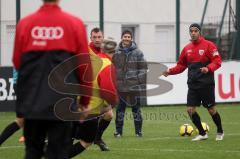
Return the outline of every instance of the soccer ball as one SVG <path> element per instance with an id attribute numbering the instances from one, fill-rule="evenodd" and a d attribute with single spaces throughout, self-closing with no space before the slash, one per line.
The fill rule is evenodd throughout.
<path id="1" fill-rule="evenodd" d="M 192 126 L 189 124 L 182 124 L 184 125 L 180 126 L 179 132 L 181 136 L 191 136 L 192 135 L 194 130 Z"/>
<path id="2" fill-rule="evenodd" d="M 207 123 L 203 122 L 202 121 L 202 126 L 205 132 L 208 133 L 210 130 L 210 128 Z M 197 135 L 199 132 L 197 128 L 196 131 Z"/>
<path id="3" fill-rule="evenodd" d="M 207 123 L 203 122 L 202 121 L 202 126 L 204 130 L 204 131 L 208 133 L 210 130 L 210 129 Z"/>

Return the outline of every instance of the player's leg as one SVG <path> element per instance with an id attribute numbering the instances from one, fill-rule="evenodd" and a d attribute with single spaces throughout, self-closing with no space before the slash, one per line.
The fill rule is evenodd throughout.
<path id="1" fill-rule="evenodd" d="M 126 101 L 121 97 L 125 97 L 121 95 L 119 103 L 117 107 L 116 108 L 116 117 L 115 121 L 116 127 L 116 132 L 114 134 L 115 137 L 121 137 L 123 132 L 124 117 L 126 108 Z"/>
<path id="2" fill-rule="evenodd" d="M 5 141 L 17 131 L 21 128 L 23 127 L 24 123 L 24 119 L 22 118 L 16 118 L 16 120 L 8 125 L 2 132 L 0 136 L 0 145 Z"/>
<path id="3" fill-rule="evenodd" d="M 103 141 L 102 136 L 105 130 L 106 130 L 110 123 L 113 117 L 113 113 L 112 109 L 108 111 L 109 112 L 104 113 L 103 117 L 99 119 L 98 129 L 97 132 L 94 143 L 98 145 L 102 151 L 109 151 L 109 149 L 105 142 Z"/>
<path id="4" fill-rule="evenodd" d="M 195 125 L 199 132 L 199 135 L 194 138 L 193 141 L 195 141 L 205 139 L 207 138 L 207 135 L 203 128 L 201 123 L 201 119 L 199 115 L 196 110 L 196 107 L 199 107 L 201 103 L 201 99 L 200 98 L 197 90 L 193 89 L 190 89 L 189 87 L 187 98 L 187 111 L 191 120 L 192 120 L 193 124 Z"/>
<path id="5" fill-rule="evenodd" d="M 109 125 L 113 117 L 113 113 L 112 109 L 110 110 L 104 114 L 102 118 L 99 119 L 98 129 L 97 134 L 95 139 L 97 140 L 101 140 L 102 138 L 102 136 L 104 132 Z"/>
<path id="6" fill-rule="evenodd" d="M 69 152 L 69 158 L 72 158 L 80 154 L 90 146 L 93 144 L 91 143 L 89 143 L 84 141 L 80 139 L 80 140 L 72 145 Z"/>
<path id="7" fill-rule="evenodd" d="M 17 118 L 16 121 L 19 127 L 22 128 L 23 128 L 24 124 L 24 118 Z M 20 143 L 25 142 L 25 138 L 23 134 L 19 139 L 19 142 L 22 142 Z"/>
<path id="8" fill-rule="evenodd" d="M 38 120 L 34 120 L 26 119 L 24 122 L 24 136 L 26 137 L 25 144 L 26 148 L 25 149 L 25 159 L 41 159 L 44 154 L 43 150 L 44 146 L 44 141 L 46 137 L 46 124 L 44 121 Z"/>
<path id="9" fill-rule="evenodd" d="M 17 116 L 16 121 L 16 122 L 20 128 L 23 128 L 24 124 L 24 118 L 18 118 Z"/>
<path id="10" fill-rule="evenodd" d="M 78 121 L 75 122 L 72 122 L 72 145 L 70 147 L 68 154 L 69 158 L 71 158 L 79 154 L 85 150 L 87 148 L 84 148 L 88 146 L 87 145 L 83 145 L 85 144 L 80 142 L 81 141 L 75 142 L 76 137 L 77 139 L 78 137 L 78 141 L 82 135 L 82 133 L 84 133 L 81 128 L 82 127 Z"/>
<path id="11" fill-rule="evenodd" d="M 138 103 L 132 106 L 132 111 L 134 119 L 135 131 L 136 136 L 138 137 L 142 137 L 142 123 L 143 123 L 141 111 L 139 103 L 137 102 Z"/>
<path id="12" fill-rule="evenodd" d="M 64 159 L 68 158 L 70 148 L 72 143 L 71 136 L 71 123 L 67 121 L 46 121 L 49 122 L 47 130 L 48 143 L 46 151 L 46 158 L 53 159 Z"/>
<path id="13" fill-rule="evenodd" d="M 74 124 L 73 135 L 74 133 L 73 138 L 79 140 L 79 141 L 73 144 L 70 149 L 69 154 L 69 158 L 76 156 L 81 153 L 88 147 L 93 143 L 95 138 L 98 126 L 98 118 L 94 118 L 94 119 L 89 120 L 82 123 L 76 122 Z"/>
<path id="14" fill-rule="evenodd" d="M 196 110 L 196 106 L 189 106 L 187 107 L 187 111 L 189 115 L 189 116 L 193 123 L 197 128 L 199 130 L 199 134 L 201 135 L 205 135 L 206 133 L 203 128 L 201 123 L 201 119 L 199 115 Z"/>
<path id="15" fill-rule="evenodd" d="M 223 140 L 224 134 L 221 121 L 221 118 L 219 114 L 216 109 L 216 106 L 209 108 L 208 110 L 214 122 L 217 127 L 217 131 L 216 140 L 218 141 Z"/>
<path id="16" fill-rule="evenodd" d="M 216 109 L 216 106 L 213 107 L 208 109 L 209 112 L 214 122 L 217 127 L 217 133 L 222 134 L 223 132 L 222 124 L 221 120 L 221 116 L 220 115 Z"/>
<path id="17" fill-rule="evenodd" d="M 204 130 L 202 125 L 201 123 L 201 119 L 199 115 L 196 110 L 196 106 L 188 106 L 187 111 L 194 125 L 195 125 L 199 132 L 199 135 L 198 135 L 191 140 L 193 141 L 204 140 L 208 138 L 208 136 Z"/>
<path id="18" fill-rule="evenodd" d="M 203 90 L 202 91 L 202 102 L 204 107 L 208 109 L 208 111 L 212 118 L 217 128 L 217 133 L 216 140 L 223 140 L 224 133 L 223 132 L 222 124 L 220 115 L 217 110 L 215 104 L 215 90 L 214 86 L 210 86 L 212 87 L 208 87 Z"/>
<path id="19" fill-rule="evenodd" d="M 132 91 L 131 93 L 130 91 L 129 98 L 129 103 L 132 109 L 132 114 L 133 114 L 135 130 L 136 137 L 142 137 L 142 125 L 143 121 L 140 107 L 141 105 L 140 99 L 141 95 L 140 92 L 136 91 Z"/>

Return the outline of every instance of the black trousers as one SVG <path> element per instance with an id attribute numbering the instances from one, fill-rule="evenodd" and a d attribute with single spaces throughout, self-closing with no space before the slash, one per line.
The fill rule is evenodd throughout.
<path id="1" fill-rule="evenodd" d="M 39 159 L 43 156 L 44 156 L 49 159 L 68 159 L 68 152 L 71 145 L 71 122 L 67 122 L 50 120 L 37 120 L 25 119 L 24 128 L 24 135 L 26 139 L 25 144 L 26 148 L 25 149 L 25 159 Z M 48 139 L 48 143 L 47 148 L 45 153 L 44 151 L 45 141 L 46 137 Z"/>
<path id="2" fill-rule="evenodd" d="M 73 135 L 72 137 L 78 140 L 80 140 L 80 139 L 88 143 L 90 143 L 94 142 L 95 137 L 97 133 L 98 127 L 98 122 L 99 118 L 96 117 L 96 118 L 89 120 L 85 121 L 81 123 L 78 121 L 73 122 L 73 127 L 72 132 L 73 130 Z"/>
<path id="3" fill-rule="evenodd" d="M 119 93 L 120 95 L 120 101 L 117 107 L 116 108 L 116 118 L 115 122 L 116 126 L 116 132 L 122 134 L 123 132 L 124 119 L 126 107 L 128 105 L 132 108 L 132 112 L 134 121 L 135 131 L 136 134 L 141 133 L 142 129 L 142 125 L 143 121 L 140 107 L 140 105 L 141 107 L 139 98 L 135 98 L 138 96 L 136 94 L 124 93 Z"/>

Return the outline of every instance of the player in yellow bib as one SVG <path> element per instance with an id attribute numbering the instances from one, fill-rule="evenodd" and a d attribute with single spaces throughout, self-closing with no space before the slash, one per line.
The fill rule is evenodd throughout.
<path id="1" fill-rule="evenodd" d="M 73 131 L 74 133 L 74 138 L 80 140 L 72 146 L 69 157 L 73 157 L 79 154 L 83 151 L 93 143 L 98 145 L 102 151 L 109 151 L 109 149 L 105 143 L 102 139 L 103 132 L 104 132 L 110 123 L 113 117 L 112 106 L 116 105 L 118 101 L 118 97 L 117 92 L 115 85 L 115 69 L 111 61 L 111 54 L 114 53 L 117 43 L 112 40 L 103 40 L 103 35 L 102 31 L 98 28 L 94 28 L 91 32 L 91 42 L 89 45 L 89 51 L 91 59 L 94 80 L 92 83 L 93 88 L 95 88 L 99 91 L 93 91 L 91 97 L 84 97 L 78 98 L 77 102 L 80 106 L 78 108 L 80 112 L 82 111 L 86 112 L 86 118 L 81 122 L 75 122 Z"/>

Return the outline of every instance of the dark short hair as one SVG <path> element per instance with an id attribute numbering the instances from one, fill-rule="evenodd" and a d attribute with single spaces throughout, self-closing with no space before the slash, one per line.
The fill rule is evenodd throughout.
<path id="1" fill-rule="evenodd" d="M 103 34 L 103 32 L 100 28 L 96 27 L 92 29 L 90 33 L 90 37 L 91 37 L 93 32 L 98 33 L 98 32 L 102 32 Z"/>
<path id="2" fill-rule="evenodd" d="M 131 39 L 132 37 L 132 32 L 129 30 L 124 30 L 121 35 L 121 39 L 125 34 L 127 34 L 131 35 Z"/>
<path id="3" fill-rule="evenodd" d="M 191 30 L 192 27 L 196 27 L 201 33 L 201 26 L 197 23 L 193 23 L 189 26 L 189 30 Z"/>

